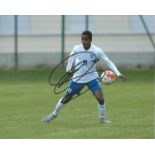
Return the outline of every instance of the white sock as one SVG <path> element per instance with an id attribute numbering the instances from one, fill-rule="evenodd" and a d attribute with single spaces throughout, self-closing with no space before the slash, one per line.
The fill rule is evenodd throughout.
<path id="1" fill-rule="evenodd" d="M 56 106 L 55 107 L 54 111 L 52 113 L 55 115 L 57 115 L 60 110 L 61 109 L 62 109 L 65 104 L 61 103 L 62 97 L 58 102 Z"/>
<path id="2" fill-rule="evenodd" d="M 100 118 L 106 119 L 105 118 L 105 104 L 101 105 L 102 104 L 98 104 L 99 117 Z"/>

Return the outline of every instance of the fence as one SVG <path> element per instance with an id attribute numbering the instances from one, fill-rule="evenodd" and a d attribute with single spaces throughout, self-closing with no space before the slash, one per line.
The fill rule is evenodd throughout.
<path id="1" fill-rule="evenodd" d="M 119 15 L 109 16 L 105 15 L 99 16 L 80 16 L 74 16 L 69 15 L 65 16 L 53 15 L 46 16 L 39 15 L 29 16 L 25 15 L 15 16 L 12 15 L 8 16 L 0 16 L 0 68 L 19 68 L 19 69 L 45 66 L 48 67 L 56 64 L 60 62 L 72 49 L 75 44 L 81 44 L 80 35 L 82 31 L 88 29 L 93 32 L 93 43 L 102 48 L 105 52 L 113 61 L 117 66 L 126 67 L 151 67 L 155 66 L 155 51 L 154 47 L 155 33 L 155 16 L 135 16 Z"/>

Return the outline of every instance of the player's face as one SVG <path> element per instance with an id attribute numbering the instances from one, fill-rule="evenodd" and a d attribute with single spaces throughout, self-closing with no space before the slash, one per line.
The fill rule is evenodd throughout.
<path id="1" fill-rule="evenodd" d="M 87 35 L 82 35 L 81 38 L 84 49 L 88 50 L 89 49 L 91 45 L 91 41 Z"/>

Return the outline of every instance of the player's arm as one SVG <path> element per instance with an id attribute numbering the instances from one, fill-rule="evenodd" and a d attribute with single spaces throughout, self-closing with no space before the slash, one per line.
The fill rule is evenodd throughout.
<path id="1" fill-rule="evenodd" d="M 116 74 L 118 78 L 122 79 L 124 82 L 126 79 L 126 77 L 120 73 L 112 61 L 106 56 L 105 55 L 104 60 L 110 69 Z"/>
<path id="2" fill-rule="evenodd" d="M 124 82 L 126 79 L 126 77 L 120 73 L 112 61 L 103 53 L 101 54 L 101 58 L 108 66 L 117 76 L 119 78 L 123 80 Z"/>

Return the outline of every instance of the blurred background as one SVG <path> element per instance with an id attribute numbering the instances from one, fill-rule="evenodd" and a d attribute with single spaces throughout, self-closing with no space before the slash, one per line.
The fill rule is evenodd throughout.
<path id="1" fill-rule="evenodd" d="M 71 51 L 74 45 L 82 43 L 80 36 L 82 31 L 87 30 L 92 31 L 93 35 L 93 43 L 98 46 L 102 48 L 109 58 L 118 66 L 124 68 L 132 69 L 139 68 L 155 68 L 155 15 L 147 15 L 143 16 L 133 15 L 64 15 L 18 15 L 0 15 L 0 68 L 3 69 L 25 69 L 34 68 L 49 67 L 53 65 L 57 64 L 67 56 Z"/>

